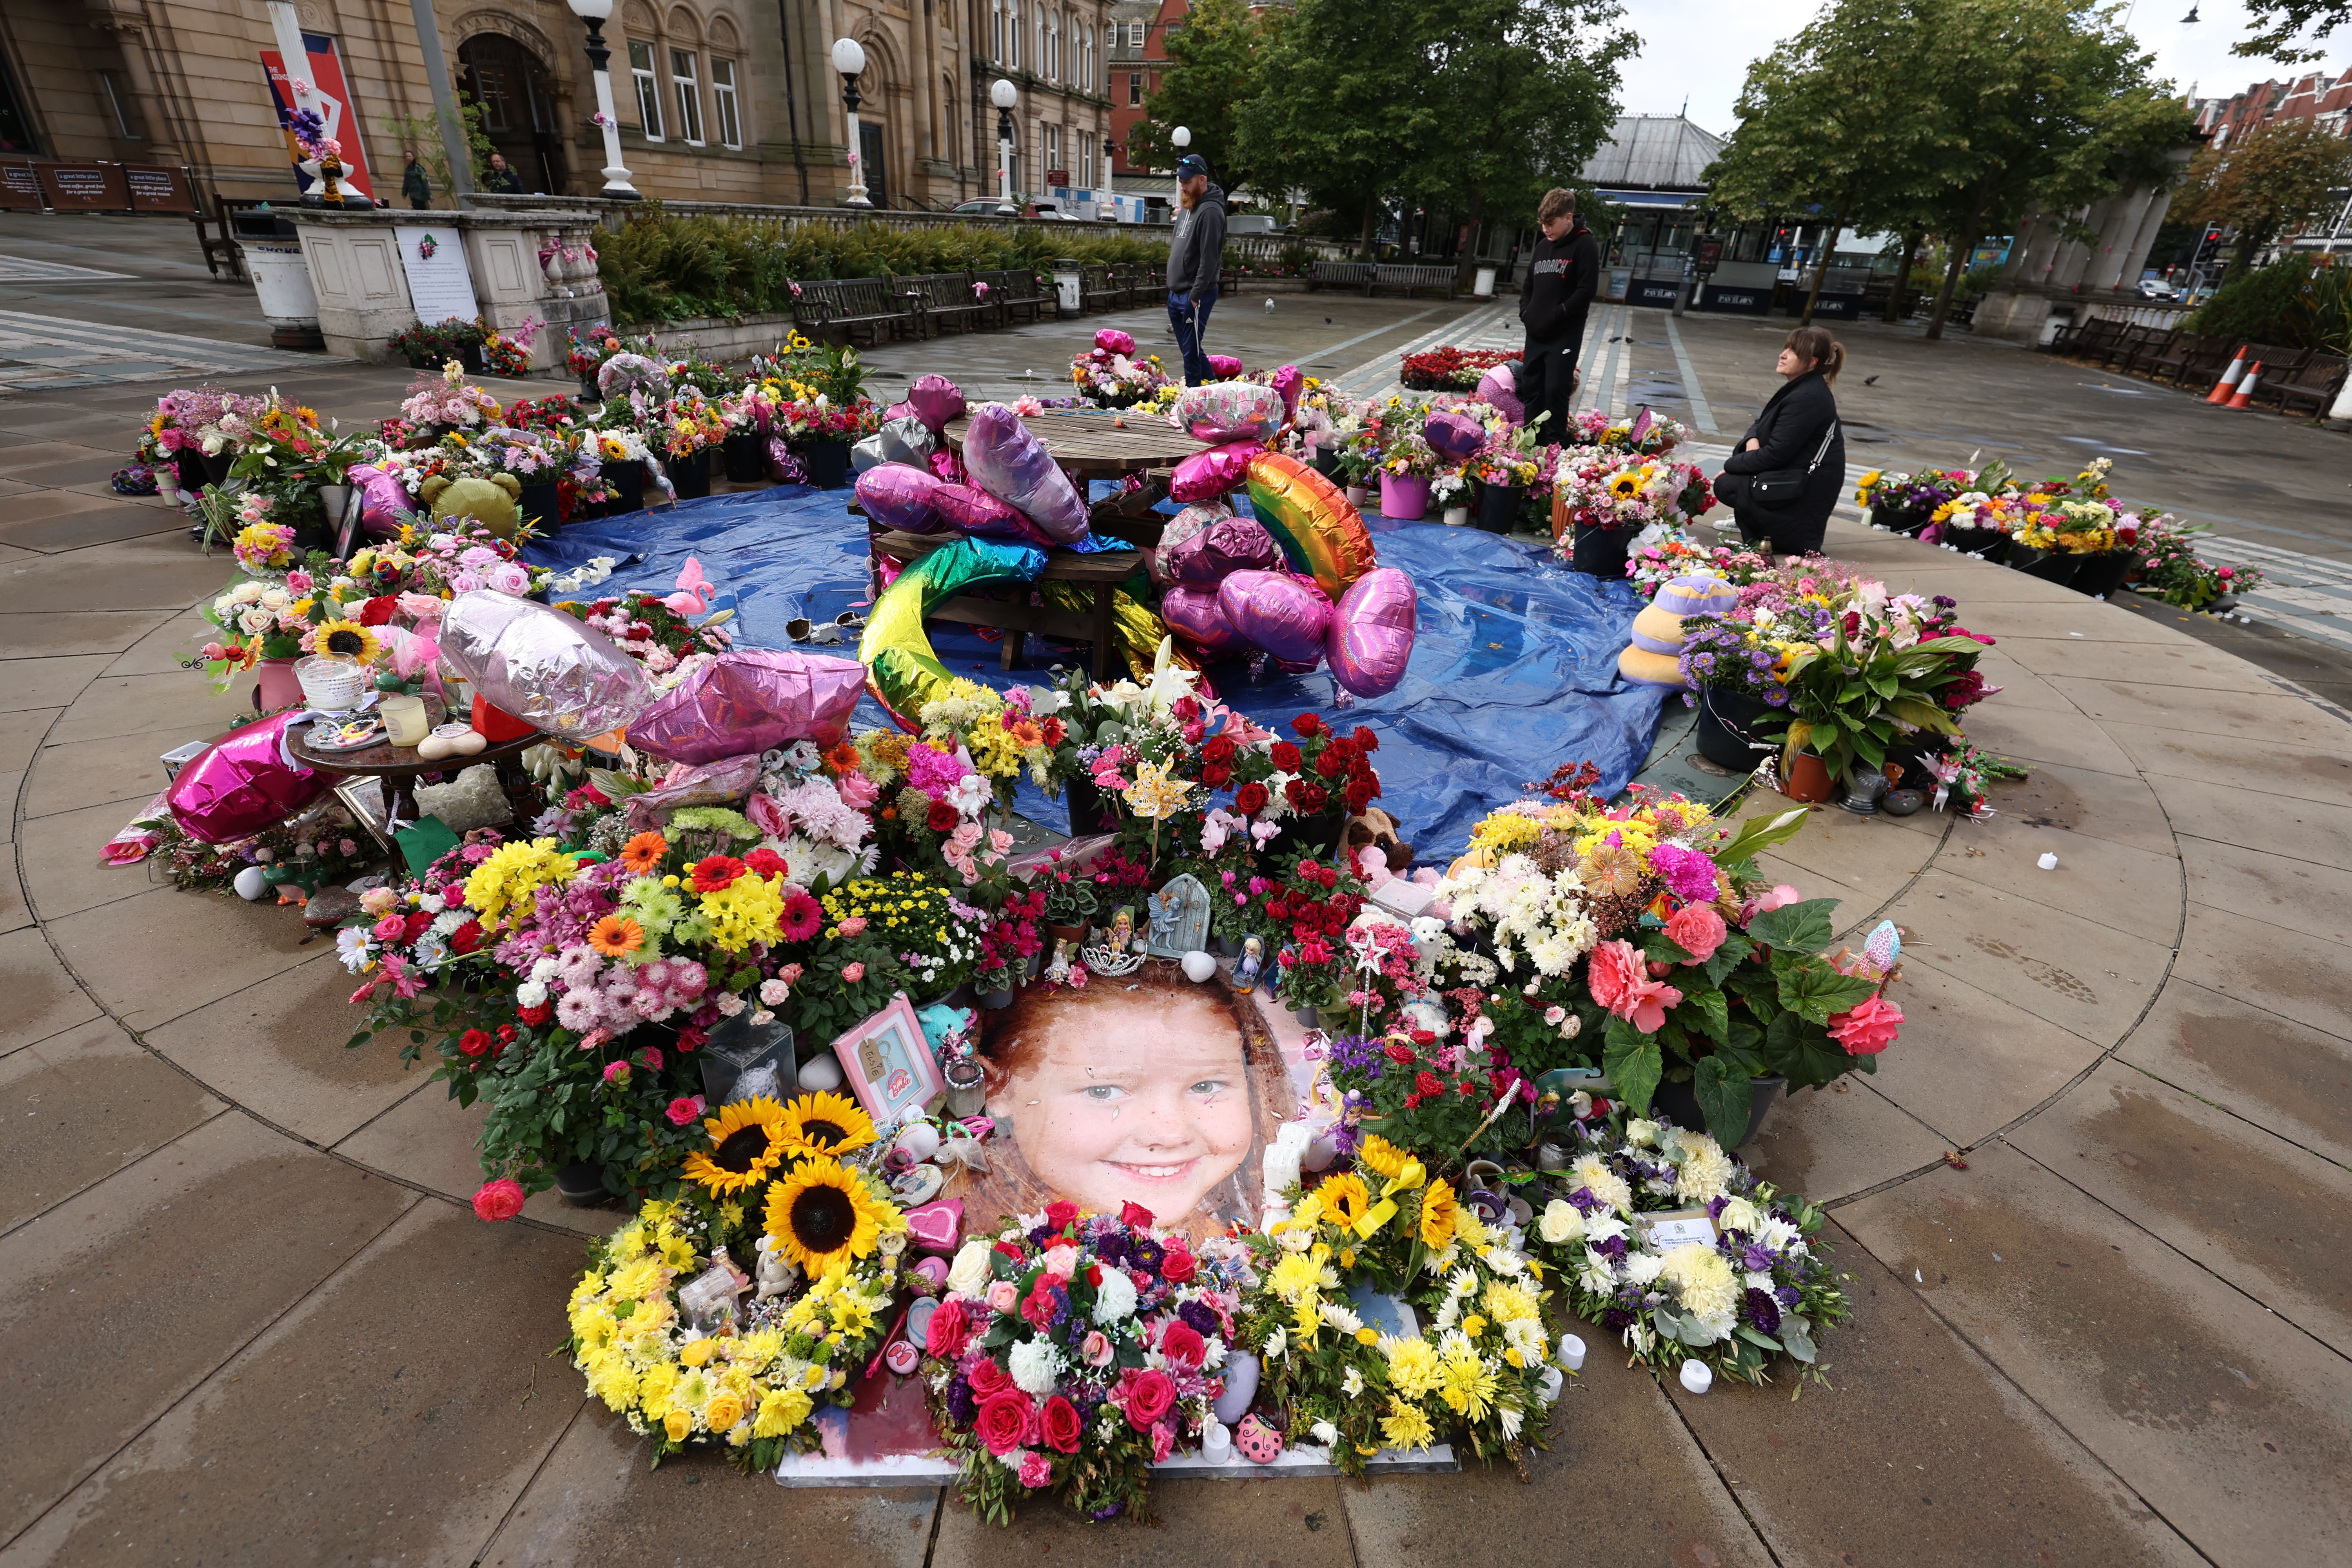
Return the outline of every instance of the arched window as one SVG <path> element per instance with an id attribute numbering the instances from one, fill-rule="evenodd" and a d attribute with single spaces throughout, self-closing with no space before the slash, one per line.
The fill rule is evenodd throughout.
<path id="1" fill-rule="evenodd" d="M 1060 81 L 1062 74 L 1062 64 L 1060 15 L 1057 10 L 1047 10 L 1045 17 L 1045 47 L 1043 52 L 1045 72 L 1049 80 Z"/>

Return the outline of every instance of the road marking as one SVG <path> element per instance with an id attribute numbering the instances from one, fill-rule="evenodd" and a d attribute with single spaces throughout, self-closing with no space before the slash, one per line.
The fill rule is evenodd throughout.
<path id="1" fill-rule="evenodd" d="M 1710 436 L 1718 434 L 1710 405 L 1705 396 L 1692 362 L 1681 338 L 1674 317 L 1670 312 L 1664 317 L 1667 333 L 1693 415 L 1695 426 L 1700 433 Z"/>
<path id="2" fill-rule="evenodd" d="M 98 324 L 16 312 L 0 312 L 0 393 L 26 394 L 42 390 L 135 380 L 187 371 L 214 374 L 292 372 L 346 363 L 325 355 L 299 353 L 111 324 Z"/>
<path id="3" fill-rule="evenodd" d="M 1362 342 L 1395 331 L 1434 313 L 1436 308 L 1433 307 L 1398 321 L 1373 329 L 1331 345 L 1299 362 L 1302 366 L 1319 361 L 1329 359 Z"/>
<path id="4" fill-rule="evenodd" d="M 132 275 L 26 258 L 0 256 L 0 282 L 31 282 L 121 279 Z"/>
<path id="5" fill-rule="evenodd" d="M 1398 369 L 1404 356 L 1437 346 L 1451 338 L 1457 346 L 1470 347 L 1510 307 L 1499 302 L 1485 310 L 1444 324 L 1398 349 L 1361 363 L 1330 379 L 1349 395 L 1378 400 L 1399 389 Z M 1367 377 L 1380 377 L 1365 391 Z"/>

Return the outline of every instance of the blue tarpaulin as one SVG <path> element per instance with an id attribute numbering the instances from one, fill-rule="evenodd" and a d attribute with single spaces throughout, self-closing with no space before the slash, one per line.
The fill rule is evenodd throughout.
<path id="1" fill-rule="evenodd" d="M 1622 682 L 1614 666 L 1640 603 L 1629 584 L 1570 572 L 1533 544 L 1468 529 L 1367 517 L 1382 564 L 1405 570 L 1418 584 L 1418 640 L 1403 683 L 1384 698 L 1359 700 L 1339 690 L 1326 668 L 1295 678 L 1272 670 L 1254 683 L 1244 663 L 1217 666 L 1210 675 L 1223 700 L 1271 729 L 1310 709 L 1343 728 L 1363 723 L 1378 734 L 1382 800 L 1424 862 L 1460 853 L 1475 821 L 1564 763 L 1592 761 L 1607 795 L 1622 790 L 1646 759 L 1658 729 L 1663 689 Z M 866 529 L 845 510 L 848 493 L 788 485 L 572 525 L 526 550 L 531 562 L 568 570 L 601 554 L 624 558 L 599 595 L 635 586 L 667 592 L 688 556 L 697 556 L 725 602 L 735 605 L 738 645 L 788 647 L 787 623 L 799 616 L 821 622 L 866 605 Z M 1069 653 L 1034 637 L 1021 669 L 1000 671 L 998 646 L 962 627 L 933 623 L 933 650 L 952 670 L 993 686 L 1043 682 L 1045 667 Z M 1049 827 L 1066 825 L 1064 809 L 1024 784 L 1015 808 Z M 870 698 L 860 705 L 858 729 L 888 723 Z M 811 648 L 855 658 L 854 632 L 839 648 Z"/>

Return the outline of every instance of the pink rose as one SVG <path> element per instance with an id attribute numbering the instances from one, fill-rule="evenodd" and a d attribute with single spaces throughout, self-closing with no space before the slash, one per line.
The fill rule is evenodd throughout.
<path id="1" fill-rule="evenodd" d="M 704 1098 L 699 1096 L 674 1098 L 666 1110 L 667 1118 L 675 1126 L 685 1127 L 701 1116 L 705 1109 Z"/>
<path id="2" fill-rule="evenodd" d="M 1131 1427 L 1139 1433 L 1147 1431 L 1168 1414 L 1176 1400 L 1175 1384 L 1165 1373 L 1156 1369 L 1149 1369 L 1132 1373 L 1128 1384 L 1125 1413 Z"/>
<path id="3" fill-rule="evenodd" d="M 835 792 L 844 804 L 854 810 L 864 811 L 871 807 L 878 797 L 878 786 L 862 773 L 854 772 L 844 775 L 835 781 Z"/>
<path id="4" fill-rule="evenodd" d="M 1010 1376 L 1002 1364 L 992 1359 L 983 1359 L 974 1365 L 967 1375 L 976 1398 L 983 1402 L 1013 1387 Z"/>
<path id="5" fill-rule="evenodd" d="M 509 562 L 489 568 L 485 575 L 485 585 L 498 592 L 518 597 L 527 595 L 531 588 L 530 572 L 521 565 Z"/>
<path id="6" fill-rule="evenodd" d="M 1599 944 L 1591 955 L 1587 984 L 1592 996 L 1613 1015 L 1630 1021 L 1643 1034 L 1654 1033 L 1662 1026 L 1667 1011 L 1682 1002 L 1682 992 L 1649 976 L 1645 963 L 1631 943 L 1621 939 Z"/>
<path id="7" fill-rule="evenodd" d="M 603 1080 L 608 1084 L 625 1085 L 630 1076 L 630 1065 L 625 1061 L 615 1061 L 607 1064 L 603 1072 Z"/>
<path id="8" fill-rule="evenodd" d="M 1114 1359 L 1115 1350 L 1108 1336 L 1099 1331 L 1089 1331 L 1083 1342 L 1080 1352 L 1081 1358 L 1087 1365 L 1098 1367 L 1108 1365 Z"/>
<path id="9" fill-rule="evenodd" d="M 1727 927 L 1721 915 L 1709 906 L 1699 904 L 1686 904 L 1672 915 L 1665 923 L 1664 935 L 1692 955 L 1692 963 L 1703 963 L 1711 958 L 1727 938 Z"/>
<path id="10" fill-rule="evenodd" d="M 525 1195 L 520 1184 L 510 1177 L 487 1182 L 473 1197 L 472 1204 L 478 1217 L 488 1222 L 504 1221 L 514 1217 L 524 1206 Z"/>
<path id="11" fill-rule="evenodd" d="M 1047 1248 L 1042 1259 L 1044 1268 L 1066 1281 L 1076 1275 L 1078 1254 L 1075 1246 L 1065 1243 Z"/>
<path id="12" fill-rule="evenodd" d="M 789 837 L 792 831 L 791 814 L 774 797 L 763 792 L 753 792 L 745 803 L 744 815 L 763 834 L 772 837 L 781 838 Z"/>
<path id="13" fill-rule="evenodd" d="M 856 984 L 863 980 L 866 973 L 866 965 L 861 962 L 845 964 L 842 971 L 842 978 L 845 983 Z"/>
<path id="14" fill-rule="evenodd" d="M 975 1433 L 991 1453 L 1001 1457 L 1022 1446 L 1034 1415 L 1030 1396 L 1017 1389 L 1006 1389 L 987 1399 L 980 1407 L 975 1421 Z"/>
<path id="15" fill-rule="evenodd" d="M 1830 1016 L 1827 1030 L 1851 1056 L 1876 1055 L 1895 1042 L 1904 1016 L 1898 1008 L 1882 996 L 1872 996 L 1849 1011 Z"/>
<path id="16" fill-rule="evenodd" d="M 928 1328 L 926 1348 L 932 1356 L 951 1361 L 962 1353 L 971 1336 L 972 1325 L 969 1312 L 960 1300 L 945 1300 L 932 1313 Z"/>
<path id="17" fill-rule="evenodd" d="M 405 931 L 405 921 L 398 914 L 387 914 L 376 923 L 372 932 L 379 941 L 388 942 L 400 941 L 404 938 Z"/>
<path id="18" fill-rule="evenodd" d="M 1169 1322 L 1162 1331 L 1159 1347 L 1164 1359 L 1171 1364 L 1187 1369 L 1199 1369 L 1205 1356 L 1205 1341 L 1197 1331 L 1179 1319 Z"/>
<path id="19" fill-rule="evenodd" d="M 841 921 L 838 928 L 841 938 L 854 938 L 864 933 L 867 928 L 867 920 L 864 917 L 852 917 Z"/>
<path id="20" fill-rule="evenodd" d="M 1016 1310 L 1020 1300 L 1017 1286 L 1010 1280 L 998 1280 L 990 1284 L 986 1298 L 989 1307 L 994 1311 L 1004 1314 L 1010 1314 Z"/>
<path id="21" fill-rule="evenodd" d="M 1043 1453 L 1033 1450 L 1023 1454 L 1018 1468 L 1018 1479 L 1024 1489 L 1034 1490 L 1049 1485 L 1051 1480 L 1051 1464 Z"/>

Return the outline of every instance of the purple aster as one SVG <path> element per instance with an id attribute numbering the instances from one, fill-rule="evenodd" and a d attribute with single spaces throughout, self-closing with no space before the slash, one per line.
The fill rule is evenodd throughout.
<path id="1" fill-rule="evenodd" d="M 1798 1305 L 1801 1300 L 1801 1293 L 1793 1286 L 1781 1286 L 1774 1293 L 1779 1303 L 1785 1307 L 1792 1308 Z"/>
<path id="2" fill-rule="evenodd" d="M 1604 1310 L 1601 1315 L 1602 1326 L 1612 1334 L 1621 1334 L 1636 1321 L 1635 1313 L 1614 1307 Z"/>
<path id="3" fill-rule="evenodd" d="M 1164 1260 L 1164 1249 L 1157 1241 L 1138 1237 L 1132 1243 L 1129 1255 L 1134 1264 L 1156 1275 Z"/>
<path id="4" fill-rule="evenodd" d="M 946 1394 L 946 1405 L 950 1420 L 958 1426 L 968 1426 L 975 1419 L 977 1405 L 968 1379 L 960 1375 L 951 1380 Z"/>

